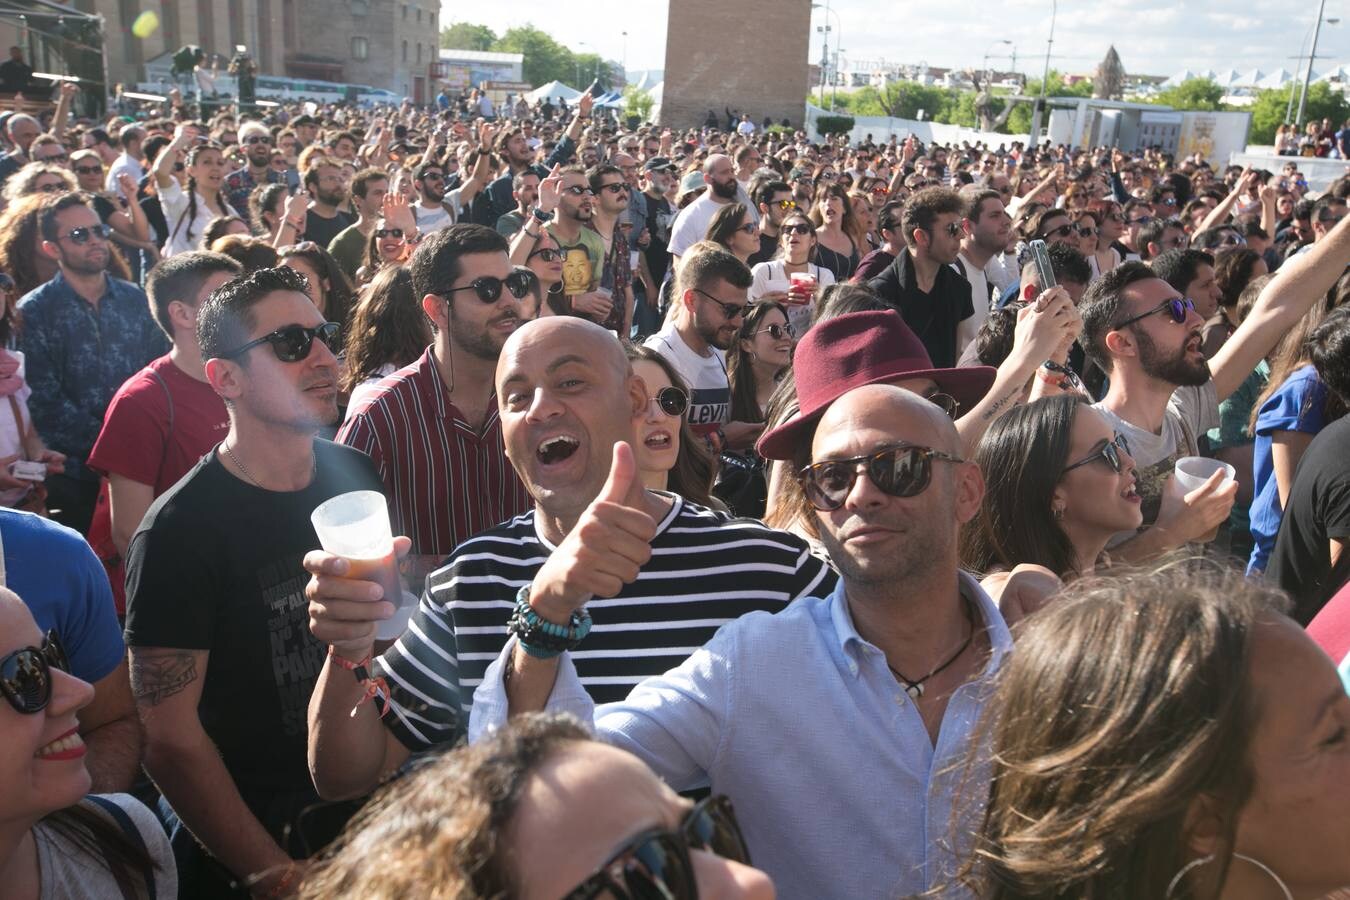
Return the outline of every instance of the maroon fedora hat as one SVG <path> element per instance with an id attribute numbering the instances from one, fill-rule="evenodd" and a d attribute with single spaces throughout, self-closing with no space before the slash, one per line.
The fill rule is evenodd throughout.
<path id="1" fill-rule="evenodd" d="M 856 387 L 905 379 L 928 378 L 937 383 L 939 390 L 953 396 L 965 411 L 978 404 L 995 380 L 996 369 L 986 366 L 946 369 L 934 368 L 925 347 L 896 311 L 861 311 L 842 315 L 815 325 L 805 334 L 793 352 L 793 368 L 799 411 L 782 424 L 762 434 L 755 447 L 765 459 L 791 459 L 795 448 L 808 438 L 817 420 L 836 399 Z"/>

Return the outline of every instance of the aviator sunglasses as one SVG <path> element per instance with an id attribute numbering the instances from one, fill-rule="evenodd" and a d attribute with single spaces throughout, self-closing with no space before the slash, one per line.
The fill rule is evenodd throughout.
<path id="1" fill-rule="evenodd" d="M 0 691 L 17 713 L 24 714 L 35 714 L 43 710 L 50 701 L 52 690 L 51 668 L 55 668 L 68 673 L 69 667 L 67 655 L 54 630 L 49 630 L 40 647 L 23 647 L 0 658 Z"/>
<path id="2" fill-rule="evenodd" d="M 702 850 L 735 862 L 750 864 L 749 853 L 730 802 L 725 796 L 713 795 L 696 804 L 683 819 L 678 830 L 651 829 L 634 836 L 592 875 L 567 894 L 562 900 L 589 900 L 601 896 L 624 900 L 697 900 L 699 893 L 690 850 Z"/>
<path id="3" fill-rule="evenodd" d="M 882 492 L 893 497 L 911 497 L 922 493 L 930 483 L 933 458 L 961 464 L 963 459 L 930 448 L 910 445 L 900 445 L 871 454 L 844 459 L 826 461 L 806 466 L 798 474 L 804 493 L 815 508 L 824 511 L 835 511 L 844 505 L 857 480 L 859 464 L 865 464 L 868 479 Z"/>

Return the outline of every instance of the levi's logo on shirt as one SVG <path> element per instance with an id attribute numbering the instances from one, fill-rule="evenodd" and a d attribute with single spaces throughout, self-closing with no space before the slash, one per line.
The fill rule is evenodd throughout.
<path id="1" fill-rule="evenodd" d="M 729 409 L 729 387 L 710 389 L 696 389 L 692 391 L 688 419 L 692 430 L 698 434 L 705 434 L 715 431 L 718 427 L 728 421 Z"/>

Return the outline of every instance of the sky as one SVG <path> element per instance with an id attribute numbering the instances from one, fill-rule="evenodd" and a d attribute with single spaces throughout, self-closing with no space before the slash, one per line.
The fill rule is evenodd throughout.
<path id="1" fill-rule="evenodd" d="M 1094 0 L 1059 1 L 1050 67 L 1068 73 L 1090 73 L 1113 42 L 1128 73 L 1169 76 L 1185 68 L 1270 72 L 1280 67 L 1301 73 L 1303 65 L 1291 57 L 1306 56 L 1310 30 L 1317 14 L 1315 2 L 1286 7 L 1275 4 L 1237 4 L 1212 0 L 1135 0 L 1105 4 Z M 831 0 L 829 20 L 836 30 L 843 60 L 920 63 L 943 67 L 980 67 L 987 51 L 991 68 L 1007 69 L 1009 47 L 995 41 L 1012 40 L 1017 53 L 1017 70 L 1038 77 L 1044 67 L 1052 0 L 943 0 L 939 3 Z M 529 22 L 577 52 L 596 52 L 627 65 L 628 71 L 663 68 L 668 3 L 664 0 L 587 0 L 581 3 L 514 0 L 478 8 L 461 0 L 442 3 L 442 24 L 466 20 L 487 25 L 498 33 Z M 1350 63 L 1350 20 L 1322 26 L 1314 70 Z M 1327 2 L 1326 19 L 1350 13 L 1344 0 Z M 820 59 L 820 35 L 812 34 L 810 59 Z M 812 18 L 813 29 L 826 21 L 825 9 L 815 9 Z"/>

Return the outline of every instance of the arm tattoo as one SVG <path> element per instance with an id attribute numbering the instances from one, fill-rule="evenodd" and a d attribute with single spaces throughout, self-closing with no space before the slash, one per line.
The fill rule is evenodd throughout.
<path id="1" fill-rule="evenodd" d="M 1014 390 L 1008 394 L 994 402 L 989 407 L 983 414 L 983 419 L 987 421 L 995 417 L 999 412 L 1008 402 L 1021 394 L 1021 388 Z"/>
<path id="2" fill-rule="evenodd" d="M 166 653 L 147 656 L 133 652 L 130 673 L 132 689 L 137 702 L 151 706 L 155 706 L 182 690 L 198 677 L 193 654 L 187 651 L 173 651 Z"/>

